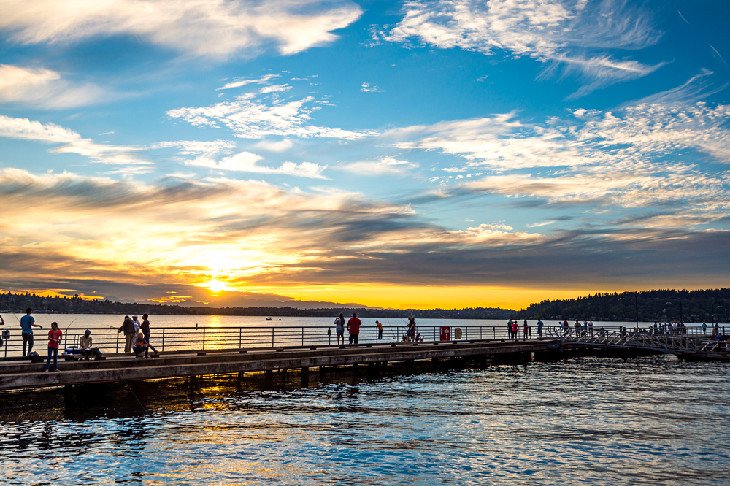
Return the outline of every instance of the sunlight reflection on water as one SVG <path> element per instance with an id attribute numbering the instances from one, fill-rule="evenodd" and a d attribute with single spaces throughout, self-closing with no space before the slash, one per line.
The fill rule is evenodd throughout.
<path id="1" fill-rule="evenodd" d="M 681 363 L 672 358 L 651 358 L 630 361 L 586 359 L 555 363 L 385 377 L 374 381 L 345 376 L 304 389 L 237 389 L 230 382 L 205 384 L 191 389 L 178 382 L 158 382 L 110 391 L 106 398 L 95 398 L 87 407 L 63 406 L 61 394 L 14 394 L 15 399 L 46 410 L 31 413 L 7 397 L 2 400 L 0 452 L 4 476 L 12 483 L 108 481 L 257 483 L 264 480 L 286 483 L 353 482 L 374 484 L 524 482 L 543 484 L 593 482 L 607 484 L 627 483 L 664 484 L 706 483 L 727 484 L 730 480 L 729 365 Z"/>

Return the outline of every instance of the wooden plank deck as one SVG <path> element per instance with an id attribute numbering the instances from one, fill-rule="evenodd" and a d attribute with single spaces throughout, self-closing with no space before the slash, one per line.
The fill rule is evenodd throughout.
<path id="1" fill-rule="evenodd" d="M 159 358 L 145 359 L 116 356 L 97 361 L 59 361 L 60 372 L 42 372 L 44 364 L 32 364 L 15 361 L 0 363 L 0 390 L 6 390 L 49 387 L 54 386 L 167 378 L 212 374 L 227 374 L 243 372 L 262 372 L 283 369 L 301 369 L 342 366 L 388 362 L 397 362 L 434 359 L 467 358 L 550 351 L 560 342 L 549 340 L 514 342 L 507 342 L 487 340 L 441 343 L 406 343 L 379 345 L 364 345 L 349 347 L 326 346 L 307 348 L 293 348 L 208 351 L 204 356 L 197 352 L 162 354 Z"/>

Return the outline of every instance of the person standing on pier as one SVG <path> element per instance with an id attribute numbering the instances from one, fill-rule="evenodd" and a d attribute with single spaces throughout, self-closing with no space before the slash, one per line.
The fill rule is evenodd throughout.
<path id="1" fill-rule="evenodd" d="M 151 334 L 150 323 L 148 318 L 148 314 L 143 314 L 143 319 L 140 328 L 142 332 L 147 343 L 147 347 L 153 351 L 155 355 L 159 354 L 155 347 L 150 344 L 150 338 Z M 148 357 L 148 352 L 149 351 L 145 350 L 145 357 Z"/>
<path id="2" fill-rule="evenodd" d="M 31 354 L 34 343 L 33 326 L 42 329 L 42 326 L 35 324 L 35 321 L 31 314 L 33 309 L 27 307 L 26 311 L 26 315 L 20 318 L 20 323 L 22 335 L 23 351 L 23 357 Z M 26 351 L 26 345 L 27 347 L 27 354 Z"/>
<path id="3" fill-rule="evenodd" d="M 349 332 L 349 344 L 351 345 L 355 344 L 356 346 L 358 343 L 359 333 L 361 324 L 361 320 L 358 318 L 356 313 L 353 313 L 352 317 L 348 320 L 347 324 L 347 328 Z"/>
<path id="4" fill-rule="evenodd" d="M 544 324 L 541 320 L 542 319 L 538 319 L 537 324 L 537 332 L 538 338 L 542 338 L 542 331 Z"/>
<path id="5" fill-rule="evenodd" d="M 125 317 L 123 323 L 118 329 L 118 333 L 123 332 L 125 336 L 125 347 L 124 352 L 128 354 L 132 352 L 133 341 L 135 337 L 134 324 L 132 320 L 127 314 Z"/>
<path id="6" fill-rule="evenodd" d="M 334 323 L 336 327 L 336 335 L 337 345 L 339 346 L 341 340 L 341 346 L 345 344 L 344 340 L 345 322 L 344 316 L 341 312 L 338 317 L 335 319 Z"/>
<path id="7" fill-rule="evenodd" d="M 1 315 L 0 316 L 0 325 L 4 325 L 5 324 L 3 319 Z"/>
<path id="8" fill-rule="evenodd" d="M 48 338 L 49 338 L 47 351 L 48 351 L 46 366 L 45 365 L 44 371 L 51 371 L 58 372 L 58 349 L 62 334 L 57 323 L 53 322 L 48 333 Z M 50 369 L 50 365 L 52 356 L 53 358 L 53 370 Z"/>
<path id="9" fill-rule="evenodd" d="M 378 335 L 377 339 L 379 340 L 383 339 L 383 332 L 384 330 L 383 325 L 380 321 L 376 320 L 376 326 L 378 330 Z"/>
<path id="10" fill-rule="evenodd" d="M 529 328 L 527 319 L 524 319 L 523 324 L 523 340 L 527 340 L 528 338 L 529 332 Z"/>
<path id="11" fill-rule="evenodd" d="M 511 326 L 511 336 L 516 342 L 518 339 L 518 322 L 516 319 L 512 321 Z"/>

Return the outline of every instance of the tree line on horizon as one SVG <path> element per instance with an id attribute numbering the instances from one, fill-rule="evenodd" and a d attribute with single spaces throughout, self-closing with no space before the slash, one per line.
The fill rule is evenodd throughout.
<path id="1" fill-rule="evenodd" d="M 185 306 L 170 304 L 128 303 L 98 299 L 94 300 L 83 299 L 76 295 L 72 297 L 58 297 L 37 295 L 29 292 L 23 293 L 0 293 L 0 310 L 19 314 L 29 307 L 35 312 L 44 313 L 73 314 L 110 314 L 129 315 L 133 314 L 168 315 L 214 315 L 290 317 L 333 317 L 342 312 L 346 315 L 357 312 L 359 316 L 366 318 L 398 318 L 412 316 L 420 318 L 497 319 L 509 319 L 516 311 L 507 309 L 484 307 L 457 309 L 431 309 L 427 310 L 360 308 L 336 307 L 304 309 L 293 307 L 219 307 Z"/>
<path id="2" fill-rule="evenodd" d="M 0 311 L 21 314 L 28 306 L 38 313 L 81 314 L 95 314 L 210 315 L 293 317 L 328 317 L 355 312 L 363 318 L 397 318 L 409 316 L 420 318 L 473 319 L 533 319 L 553 320 L 574 319 L 600 321 L 639 321 L 643 322 L 666 321 L 705 322 L 730 322 L 730 288 L 701 290 L 655 290 L 632 292 L 597 293 L 572 299 L 547 300 L 531 305 L 520 311 L 489 307 L 477 307 L 458 309 L 429 309 L 425 310 L 333 307 L 326 308 L 304 309 L 293 307 L 219 307 L 185 306 L 169 304 L 131 303 L 106 300 L 86 300 L 76 295 L 72 297 L 57 297 L 37 295 L 33 293 L 0 293 Z"/>
<path id="3" fill-rule="evenodd" d="M 519 319 L 574 319 L 600 321 L 649 322 L 683 321 L 688 322 L 730 322 L 730 288 L 701 290 L 675 290 L 671 289 L 628 292 L 598 293 L 574 299 L 547 300 L 531 305 L 517 313 Z"/>

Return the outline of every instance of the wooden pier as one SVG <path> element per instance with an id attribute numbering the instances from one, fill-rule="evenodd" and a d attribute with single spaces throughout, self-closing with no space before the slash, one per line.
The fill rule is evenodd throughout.
<path id="1" fill-rule="evenodd" d="M 269 372 L 277 370 L 302 370 L 305 377 L 312 368 L 334 368 L 429 360 L 434 361 L 457 359 L 530 360 L 531 353 L 552 353 L 562 345 L 558 340 L 534 340 L 518 342 L 510 342 L 486 340 L 441 343 L 404 343 L 379 345 L 341 346 L 327 346 L 303 348 L 257 349 L 241 349 L 201 352 L 182 352 L 163 354 L 156 358 L 142 359 L 125 356 L 111 356 L 104 360 L 59 362 L 60 372 L 43 372 L 44 363 L 31 364 L 24 361 L 8 361 L 0 363 L 0 390 L 29 389 L 57 386 L 170 378 L 205 375 L 257 372 Z"/>

